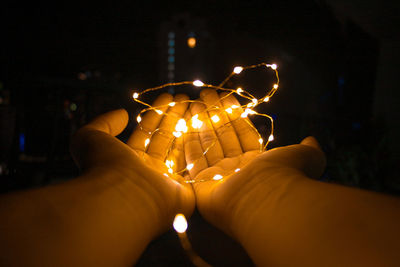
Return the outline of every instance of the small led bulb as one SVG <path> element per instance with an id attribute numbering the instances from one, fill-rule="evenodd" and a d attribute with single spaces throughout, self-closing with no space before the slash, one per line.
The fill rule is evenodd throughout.
<path id="1" fill-rule="evenodd" d="M 198 119 L 198 114 L 197 114 L 193 116 L 192 119 L 192 127 L 196 129 L 200 129 L 202 127 L 203 123 L 202 121 Z"/>
<path id="2" fill-rule="evenodd" d="M 230 114 L 232 114 L 232 108 L 229 108 L 225 109 L 226 112 Z"/>
<path id="3" fill-rule="evenodd" d="M 270 99 L 268 96 L 264 98 L 264 102 L 268 102 Z"/>
<path id="4" fill-rule="evenodd" d="M 239 89 L 238 87 L 236 91 L 239 95 L 243 92 L 245 91 L 243 89 L 239 87 Z"/>
<path id="5" fill-rule="evenodd" d="M 253 100 L 252 98 L 252 102 L 255 104 L 259 103 L 258 102 L 258 100 L 254 98 Z"/>
<path id="6" fill-rule="evenodd" d="M 136 92 L 133 93 L 133 98 L 136 99 L 139 97 L 139 94 Z"/>
<path id="7" fill-rule="evenodd" d="M 234 109 L 239 108 L 239 106 L 237 105 L 232 105 L 231 108 Z"/>
<path id="8" fill-rule="evenodd" d="M 218 174 L 216 174 L 213 178 L 213 180 L 220 180 L 224 177 L 222 175 Z"/>
<path id="9" fill-rule="evenodd" d="M 173 134 L 176 138 L 178 138 L 182 136 L 182 133 L 180 132 L 174 131 Z"/>
<path id="10" fill-rule="evenodd" d="M 239 172 L 240 170 L 240 168 L 238 168 L 234 170 L 236 171 L 234 172 Z"/>
<path id="11" fill-rule="evenodd" d="M 137 117 L 137 121 L 139 124 L 142 120 L 141 116 L 139 114 Z"/>
<path id="12" fill-rule="evenodd" d="M 179 119 L 177 124 L 176 125 L 175 130 L 179 132 L 187 132 L 188 129 L 186 125 L 186 121 L 183 119 Z"/>
<path id="13" fill-rule="evenodd" d="M 274 70 L 278 69 L 277 68 L 277 65 L 275 64 L 271 64 L 270 67 Z"/>
<path id="14" fill-rule="evenodd" d="M 246 111 L 242 113 L 241 116 L 242 118 L 246 118 L 248 115 L 248 113 Z"/>
<path id="15" fill-rule="evenodd" d="M 253 110 L 247 108 L 246 110 L 245 108 L 245 112 L 249 114 L 255 114 L 257 113 Z"/>
<path id="16" fill-rule="evenodd" d="M 249 103 L 246 105 L 248 108 L 253 107 L 257 104 L 252 103 Z"/>
<path id="17" fill-rule="evenodd" d="M 214 123 L 217 123 L 219 120 L 220 122 L 220 120 L 219 116 L 215 115 L 211 117 L 211 118 Z"/>
<path id="18" fill-rule="evenodd" d="M 258 140 L 261 145 L 263 143 L 263 139 L 261 138 Z"/>
<path id="19" fill-rule="evenodd" d="M 205 85 L 204 84 L 203 82 L 199 80 L 195 80 L 194 82 L 193 80 L 193 85 L 197 87 L 201 87 Z"/>
<path id="20" fill-rule="evenodd" d="M 163 113 L 163 111 L 156 109 L 155 108 L 155 112 L 159 114 L 160 115 L 164 114 Z"/>
<path id="21" fill-rule="evenodd" d="M 279 88 L 278 87 L 278 84 L 274 84 L 273 87 L 275 89 Z"/>
<path id="22" fill-rule="evenodd" d="M 236 74 L 240 74 L 242 72 L 243 68 L 244 67 L 238 66 L 234 68 L 233 72 Z"/>
<path id="23" fill-rule="evenodd" d="M 191 163 L 187 165 L 186 168 L 187 170 L 191 170 L 193 168 L 194 164 L 192 163 Z"/>
<path id="24" fill-rule="evenodd" d="M 170 176 L 166 173 L 163 173 L 164 176 L 168 177 Z"/>
<path id="25" fill-rule="evenodd" d="M 171 107 L 175 106 L 176 103 L 174 102 L 170 102 L 168 105 Z"/>
<path id="26" fill-rule="evenodd" d="M 174 219 L 173 224 L 173 226 L 176 232 L 181 233 L 187 232 L 186 231 L 188 227 L 187 221 L 184 215 L 182 214 L 177 214 Z"/>
<path id="27" fill-rule="evenodd" d="M 173 169 L 171 168 L 169 168 L 168 171 L 171 175 L 173 173 Z"/>
<path id="28" fill-rule="evenodd" d="M 150 140 L 151 139 L 147 138 L 144 143 L 145 147 L 147 147 L 150 142 Z"/>
<path id="29" fill-rule="evenodd" d="M 274 140 L 274 136 L 271 134 L 268 139 L 268 141 L 273 141 Z"/>

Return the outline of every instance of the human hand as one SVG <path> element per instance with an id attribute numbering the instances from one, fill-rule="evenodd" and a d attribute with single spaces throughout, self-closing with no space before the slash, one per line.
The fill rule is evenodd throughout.
<path id="1" fill-rule="evenodd" d="M 122 177 L 126 183 L 134 185 L 132 191 L 121 188 L 121 193 L 140 196 L 143 206 L 142 210 L 136 210 L 138 216 L 143 216 L 143 222 L 150 213 L 153 223 L 147 223 L 146 227 L 154 227 L 157 234 L 169 227 L 176 213 L 183 213 L 188 216 L 192 213 L 194 206 L 194 193 L 189 184 L 182 183 L 183 177 L 176 175 L 174 180 L 163 175 L 167 170 L 164 162 L 173 138 L 172 134 L 167 134 L 187 109 L 187 103 L 182 103 L 168 108 L 167 104 L 172 101 L 179 102 L 187 99 L 186 95 L 178 95 L 174 98 L 169 94 L 162 94 L 154 101 L 153 106 L 166 106 L 159 109 L 165 112 L 161 115 L 151 110 L 144 115 L 141 124 L 143 129 L 139 127 L 134 131 L 126 144 L 115 138 L 126 127 L 128 120 L 128 113 L 124 110 L 117 110 L 101 115 L 78 131 L 72 143 L 71 149 L 74 159 L 83 172 L 96 177 L 105 173 L 112 177 Z M 145 140 L 150 138 L 149 132 L 153 132 L 157 127 L 164 131 L 154 132 L 149 144 L 145 146 Z M 175 153 L 176 162 L 184 162 L 184 156 L 180 153 Z M 173 116 L 165 116 L 166 112 Z M 129 202 L 129 195 L 125 199 Z"/>
<path id="2" fill-rule="evenodd" d="M 256 192 L 261 183 L 268 183 L 271 191 L 280 186 L 285 186 L 285 182 L 280 181 L 280 177 L 290 177 L 298 173 L 302 173 L 311 178 L 320 176 L 325 166 L 325 159 L 324 155 L 315 139 L 311 137 L 305 139 L 300 144 L 277 148 L 261 153 L 258 135 L 246 120 L 240 116 L 243 111 L 241 108 L 233 109 L 231 114 L 225 113 L 217 113 L 221 121 L 215 122 L 209 119 L 217 111 L 209 111 L 208 115 L 201 113 L 206 107 L 199 103 L 193 103 L 190 108 L 191 115 L 199 114 L 199 119 L 205 123 L 198 134 L 190 133 L 185 136 L 184 145 L 187 164 L 196 161 L 189 175 L 198 182 L 194 184 L 197 206 L 203 217 L 229 234 L 233 235 L 233 213 L 242 208 L 246 208 L 250 199 L 254 200 L 258 197 L 267 196 L 269 192 Z M 224 109 L 236 105 L 240 106 L 239 102 L 231 95 L 225 98 L 226 92 L 218 95 L 215 90 L 205 89 L 200 94 L 201 100 L 208 105 L 216 105 Z M 202 158 L 205 149 L 210 146 L 215 138 L 217 138 L 215 145 Z M 223 179 L 218 181 L 211 179 L 217 174 L 223 175 Z"/>

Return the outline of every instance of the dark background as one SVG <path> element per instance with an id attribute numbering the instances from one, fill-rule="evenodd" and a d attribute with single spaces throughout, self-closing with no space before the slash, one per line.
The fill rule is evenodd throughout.
<path id="1" fill-rule="evenodd" d="M 79 174 L 69 154 L 68 147 L 71 135 L 80 127 L 99 114 L 117 108 L 126 108 L 133 118 L 141 107 L 132 102 L 131 95 L 133 90 L 140 90 L 167 82 L 201 78 L 204 82 L 218 84 L 237 65 L 248 65 L 264 62 L 278 64 L 281 78 L 281 87 L 263 110 L 277 119 L 274 146 L 293 144 L 310 135 L 316 136 L 327 155 L 328 165 L 322 180 L 396 195 L 400 194 L 399 163 L 400 156 L 398 139 L 400 132 L 399 120 L 400 102 L 398 86 L 400 65 L 399 3 L 395 1 L 333 1 L 302 0 L 294 1 L 189 1 L 185 4 L 170 1 L 156 2 L 118 1 L 107 4 L 97 3 L 20 2 L 2 3 L 0 11 L 1 20 L 0 103 L 0 192 L 7 192 L 65 181 Z M 250 265 L 248 259 L 240 247 L 195 214 L 191 220 L 189 234 L 197 251 L 213 265 Z M 188 265 L 173 232 L 169 232 L 150 245 L 138 265 Z M 240 81 L 234 81 L 231 86 L 239 84 L 261 96 L 266 84 L 273 83 L 272 78 L 261 71 L 242 75 Z M 175 92 L 185 92 L 193 98 L 199 95 L 195 88 L 174 88 Z M 170 32 L 174 33 L 174 60 L 170 60 Z M 120 137 L 124 141 L 135 126 L 133 121 Z M 196 47 L 188 48 L 186 40 L 190 37 L 196 37 Z M 168 69 L 173 64 L 173 77 Z M 260 124 L 259 128 L 264 132 L 268 130 Z"/>

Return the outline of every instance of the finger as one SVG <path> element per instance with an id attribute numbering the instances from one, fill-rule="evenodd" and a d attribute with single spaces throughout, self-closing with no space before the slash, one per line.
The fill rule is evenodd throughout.
<path id="1" fill-rule="evenodd" d="M 211 118 L 211 122 L 216 133 L 219 141 L 222 147 L 225 157 L 233 157 L 239 155 L 243 152 L 241 148 L 239 140 L 233 127 L 226 113 L 222 108 L 222 104 L 220 103 L 218 93 L 213 89 L 204 89 L 200 94 L 202 100 L 204 101 L 208 108 L 215 106 L 219 107 L 221 110 L 215 110 L 215 109 L 208 111 L 209 117 Z M 212 119 L 216 114 L 219 118 L 219 121 L 213 121 Z"/>
<path id="2" fill-rule="evenodd" d="M 188 125 L 189 131 L 183 135 L 184 153 L 187 166 L 193 163 L 193 167 L 189 171 L 190 177 L 193 178 L 201 171 L 209 167 L 206 159 L 203 155 L 203 149 L 200 141 L 200 137 L 197 129 L 192 128 L 191 124 Z M 192 116 L 189 110 L 185 115 L 185 120 L 189 120 Z"/>
<path id="3" fill-rule="evenodd" d="M 92 121 L 85 126 L 83 127 L 85 128 L 89 128 L 93 129 L 115 136 L 121 133 L 125 128 L 128 122 L 129 118 L 127 111 L 124 109 L 118 109 L 101 115 L 97 117 Z"/>
<path id="4" fill-rule="evenodd" d="M 203 111 L 207 108 L 204 104 L 195 102 L 191 105 L 190 110 L 192 116 L 198 114 L 198 119 L 204 123 L 200 129 L 193 129 L 193 131 L 199 131 L 199 138 L 203 152 L 208 150 L 205 156 L 207 160 L 209 166 L 212 166 L 224 158 L 224 153 L 215 131 L 208 116 L 207 112 Z"/>
<path id="5" fill-rule="evenodd" d="M 147 112 L 142 119 L 141 124 L 137 126 L 135 130 L 130 137 L 127 143 L 130 146 L 135 150 L 146 151 L 145 140 L 151 137 L 151 133 L 155 131 L 158 127 L 163 117 L 163 116 L 152 110 Z M 171 102 L 173 98 L 171 94 L 164 93 L 157 98 L 151 106 L 155 107 L 167 105 Z M 164 113 L 168 108 L 168 106 L 158 108 Z"/>
<path id="6" fill-rule="evenodd" d="M 316 139 L 316 138 L 312 136 L 309 136 L 305 138 L 299 143 L 301 144 L 310 146 L 320 150 L 322 150 L 319 143 Z"/>
<path id="7" fill-rule="evenodd" d="M 222 104 L 224 109 L 231 108 L 232 113 L 231 114 L 227 113 L 228 116 L 232 124 L 239 139 L 243 152 L 246 152 L 259 149 L 260 145 L 258 140 L 259 136 L 254 127 L 251 121 L 247 118 L 241 118 L 241 114 L 244 112 L 238 100 L 232 95 L 226 96 L 228 95 L 227 91 L 220 94 Z M 232 108 L 232 105 L 237 106 L 237 108 Z"/>
<path id="8" fill-rule="evenodd" d="M 181 94 L 174 96 L 175 106 L 169 108 L 158 127 L 158 131 L 152 136 L 151 141 L 146 152 L 150 155 L 156 158 L 164 161 L 175 137 L 173 136 L 172 132 L 175 131 L 175 127 L 178 121 L 178 120 L 182 118 L 187 109 L 188 103 L 178 103 L 183 101 L 188 100 L 188 96 Z"/>

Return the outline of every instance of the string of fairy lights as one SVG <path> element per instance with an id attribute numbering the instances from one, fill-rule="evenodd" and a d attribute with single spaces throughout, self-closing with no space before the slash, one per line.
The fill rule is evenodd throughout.
<path id="1" fill-rule="evenodd" d="M 153 111 L 160 115 L 171 116 L 176 116 L 175 114 L 171 114 L 161 111 L 166 108 L 175 106 L 178 102 L 171 102 L 167 104 L 159 106 L 154 106 L 141 100 L 140 97 L 149 92 L 160 90 L 167 87 L 176 86 L 192 85 L 201 88 L 212 88 L 218 91 L 224 91 L 229 93 L 219 99 L 220 101 L 229 96 L 234 95 L 249 101 L 249 102 L 243 105 L 232 105 L 227 108 L 222 108 L 218 103 L 210 104 L 200 100 L 183 100 L 178 103 L 202 103 L 206 108 L 200 113 L 206 113 L 212 111 L 214 115 L 209 118 L 215 123 L 219 122 L 221 113 L 224 112 L 231 115 L 235 109 L 244 110 L 239 117 L 246 118 L 251 115 L 266 117 L 270 122 L 270 130 L 267 140 L 265 141 L 254 125 L 249 120 L 245 120 L 253 130 L 257 133 L 260 146 L 260 151 L 264 151 L 270 142 L 274 140 L 274 120 L 270 115 L 258 112 L 254 109 L 262 103 L 269 102 L 271 98 L 275 93 L 279 87 L 279 76 L 276 64 L 271 64 L 261 63 L 256 65 L 244 66 L 236 66 L 230 74 L 217 86 L 210 84 L 206 84 L 199 80 L 191 81 L 186 81 L 174 83 L 167 83 L 159 86 L 146 89 L 141 92 L 134 92 L 132 96 L 135 101 L 145 106 L 139 113 L 137 117 L 138 126 L 143 130 L 145 130 L 141 124 L 143 112 Z M 257 98 L 248 91 L 240 87 L 233 89 L 224 87 L 227 82 L 235 75 L 239 75 L 244 71 L 250 70 L 257 68 L 262 68 L 274 71 L 276 80 L 263 97 Z M 190 123 L 191 127 L 199 132 L 205 123 L 199 119 L 199 113 L 187 118 L 179 118 L 173 132 L 164 132 L 164 134 L 172 134 L 173 140 L 165 162 L 168 172 L 163 174 L 168 177 L 175 175 L 181 175 L 191 170 L 200 159 L 205 156 L 210 149 L 215 145 L 218 140 L 217 136 L 205 150 L 200 157 L 190 162 L 183 168 L 179 170 L 175 169 L 176 163 L 168 157 L 175 139 L 180 138 L 188 132 L 188 124 Z M 163 131 L 158 128 L 153 131 L 147 131 L 149 136 L 143 143 L 145 151 L 151 141 L 152 136 L 157 132 Z M 194 180 L 187 175 L 185 182 L 189 183 L 202 182 L 205 180 Z M 223 175 L 217 174 L 210 179 L 219 180 L 223 179 Z M 224 127 L 233 122 L 228 122 L 220 127 Z M 239 171 L 241 169 L 236 169 L 235 172 Z"/>
<path id="2" fill-rule="evenodd" d="M 155 111 L 158 115 L 175 116 L 177 115 L 162 111 L 169 107 L 173 107 L 177 104 L 182 103 L 202 103 L 206 108 L 199 113 L 195 114 L 189 118 L 178 118 L 174 131 L 163 133 L 173 138 L 173 140 L 169 148 L 165 162 L 168 173 L 163 173 L 167 177 L 171 177 L 174 175 L 181 175 L 191 170 L 200 159 L 205 156 L 218 141 L 217 135 L 214 140 L 209 146 L 205 148 L 201 156 L 191 162 L 187 162 L 187 166 L 179 170 L 174 169 L 177 164 L 169 156 L 172 147 L 176 139 L 181 138 L 188 133 L 188 123 L 196 132 L 191 131 L 190 133 L 200 133 L 204 124 L 199 118 L 200 113 L 205 113 L 207 119 L 209 114 L 215 114 L 210 117 L 211 122 L 218 123 L 221 119 L 221 113 L 232 114 L 234 110 L 238 110 L 242 111 L 238 119 L 242 119 L 257 133 L 260 146 L 260 151 L 265 151 L 269 143 L 274 140 L 274 121 L 272 117 L 267 114 L 257 112 L 255 108 L 259 105 L 270 101 L 270 99 L 275 93 L 279 87 L 279 76 L 276 64 L 271 64 L 262 63 L 245 67 L 236 66 L 233 70 L 218 86 L 206 84 L 199 80 L 174 83 L 167 83 L 159 86 L 146 89 L 141 92 L 133 92 L 133 100 L 147 107 L 138 114 L 136 119 L 141 130 L 148 132 L 149 137 L 144 142 L 143 147 L 145 152 L 151 141 L 152 136 L 157 132 L 162 132 L 159 127 L 153 131 L 147 131 L 142 125 L 142 114 L 149 111 Z M 144 94 L 172 86 L 182 86 L 185 85 L 192 85 L 196 87 L 207 88 L 228 92 L 225 96 L 221 97 L 218 102 L 232 95 L 248 100 L 249 102 L 243 105 L 233 105 L 222 108 L 218 103 L 210 104 L 200 100 L 185 100 L 178 102 L 171 102 L 167 104 L 159 106 L 153 106 L 140 99 Z M 263 97 L 259 98 L 254 97 L 250 92 L 240 87 L 235 89 L 225 88 L 225 84 L 235 75 L 239 75 L 243 72 L 254 68 L 262 68 L 275 71 L 276 80 Z M 183 214 L 179 213 L 174 217 L 173 226 L 177 233 L 182 246 L 189 258 L 195 266 L 204 267 L 212 266 L 205 261 L 194 251 L 186 234 L 188 226 L 187 220 Z M 249 115 L 262 116 L 269 120 L 271 125 L 267 140 L 265 142 L 261 135 L 248 118 Z M 189 183 L 203 182 L 206 180 L 196 180 L 187 175 L 184 182 Z M 208 180 L 220 181 L 225 177 L 220 174 L 216 174 Z M 233 121 L 229 121 L 221 126 L 222 129 L 227 127 Z M 234 172 L 241 171 L 238 167 Z"/>

